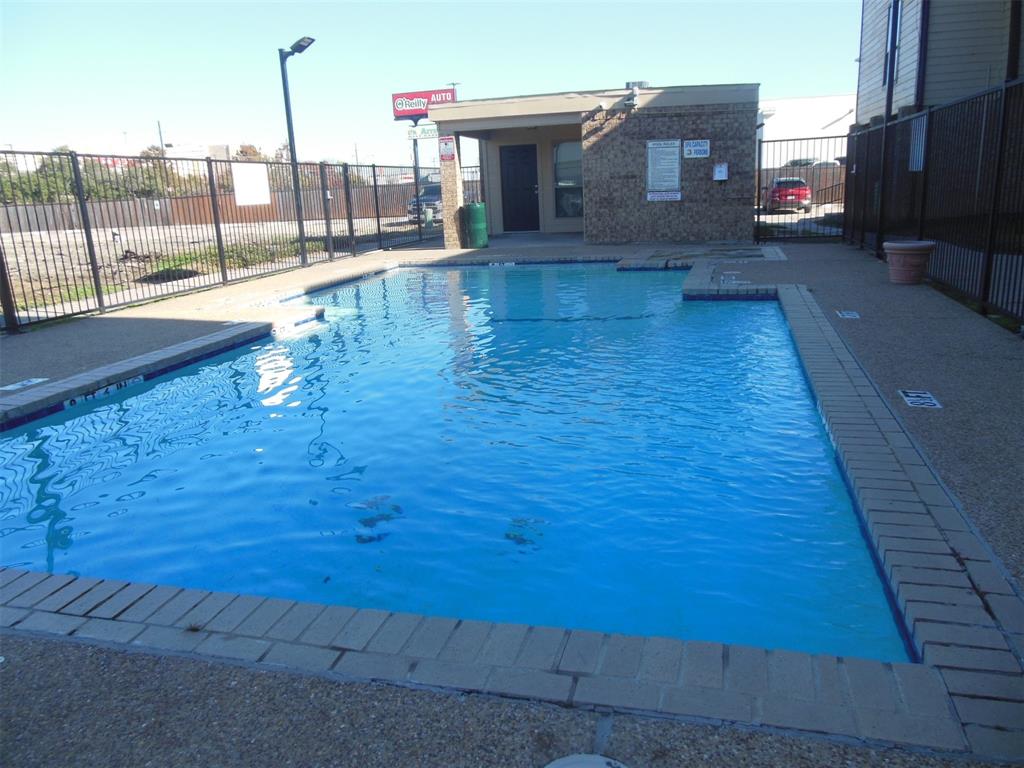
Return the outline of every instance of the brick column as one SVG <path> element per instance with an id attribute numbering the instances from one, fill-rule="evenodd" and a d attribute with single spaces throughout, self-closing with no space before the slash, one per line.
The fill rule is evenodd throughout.
<path id="1" fill-rule="evenodd" d="M 461 144 L 459 134 L 454 134 L 456 138 L 455 143 L 455 155 L 454 160 L 441 160 L 441 184 L 443 213 L 442 217 L 445 248 L 465 248 L 461 218 L 464 201 L 463 183 L 461 167 Z M 444 131 L 439 129 L 439 135 L 449 135 Z"/>

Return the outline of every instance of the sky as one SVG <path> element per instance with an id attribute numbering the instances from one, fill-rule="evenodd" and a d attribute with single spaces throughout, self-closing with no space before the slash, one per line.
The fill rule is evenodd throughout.
<path id="1" fill-rule="evenodd" d="M 648 80 L 652 86 L 761 82 L 761 99 L 852 93 L 856 88 L 860 0 L 674 2 L 670 3 L 596 2 L 351 3 L 155 2 L 0 2 L 0 78 L 4 82 L 0 120 L 0 149 L 47 150 L 65 144 L 78 151 L 133 154 L 158 142 L 157 121 L 161 123 L 165 141 L 182 146 L 253 143 L 269 154 L 287 139 L 277 50 L 308 34 L 317 42 L 288 63 L 298 159 L 405 164 L 412 161 L 406 123 L 396 123 L 391 116 L 390 94 L 445 86 L 455 80 L 459 99 L 622 87 L 627 80 Z M 436 163 L 436 141 L 421 141 L 422 163 Z"/>

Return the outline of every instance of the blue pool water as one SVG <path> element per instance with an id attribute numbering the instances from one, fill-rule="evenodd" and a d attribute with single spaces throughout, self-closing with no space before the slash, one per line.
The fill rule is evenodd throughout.
<path id="1" fill-rule="evenodd" d="M 268 339 L 0 436 L 0 561 L 6 565 L 439 615 L 730 642 L 895 660 L 906 660 L 904 646 L 801 371 L 783 316 L 775 302 L 681 302 L 679 272 L 616 273 L 609 265 L 399 270 L 311 297 L 326 308 L 327 322 L 310 326 L 293 338 Z"/>

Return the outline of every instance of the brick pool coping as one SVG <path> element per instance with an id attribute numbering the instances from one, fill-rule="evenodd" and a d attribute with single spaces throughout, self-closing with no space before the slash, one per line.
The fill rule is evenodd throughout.
<path id="1" fill-rule="evenodd" d="M 368 680 L 510 696 L 581 707 L 791 729 L 936 750 L 1012 759 L 1024 757 L 1024 687 L 1019 654 L 1024 641 L 1024 606 L 986 546 L 974 532 L 805 286 L 734 285 L 720 273 L 721 261 L 673 259 L 659 267 L 691 267 L 683 286 L 684 300 L 777 299 L 787 319 L 798 353 L 878 562 L 921 663 L 894 663 L 733 645 L 435 617 L 12 569 L 0 570 L 0 628 L 61 635 L 143 649 L 237 660 L 268 668 L 292 668 L 345 680 Z M 99 380 L 117 381 L 123 369 L 156 371 L 266 335 L 269 325 L 253 323 L 137 358 L 27 393 L 21 400 L 22 415 L 33 411 L 30 393 L 49 399 L 79 395 Z M 489 263 L 486 255 L 443 261 L 444 265 Z M 653 268 L 633 262 L 622 268 Z M 517 252 L 516 263 L 530 261 Z"/>

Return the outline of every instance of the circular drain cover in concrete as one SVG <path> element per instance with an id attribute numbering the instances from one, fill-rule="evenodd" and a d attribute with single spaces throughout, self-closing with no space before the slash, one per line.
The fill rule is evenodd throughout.
<path id="1" fill-rule="evenodd" d="M 560 758 L 548 764 L 545 768 L 627 768 L 623 764 L 615 760 L 600 755 L 590 754 L 576 754 Z"/>

